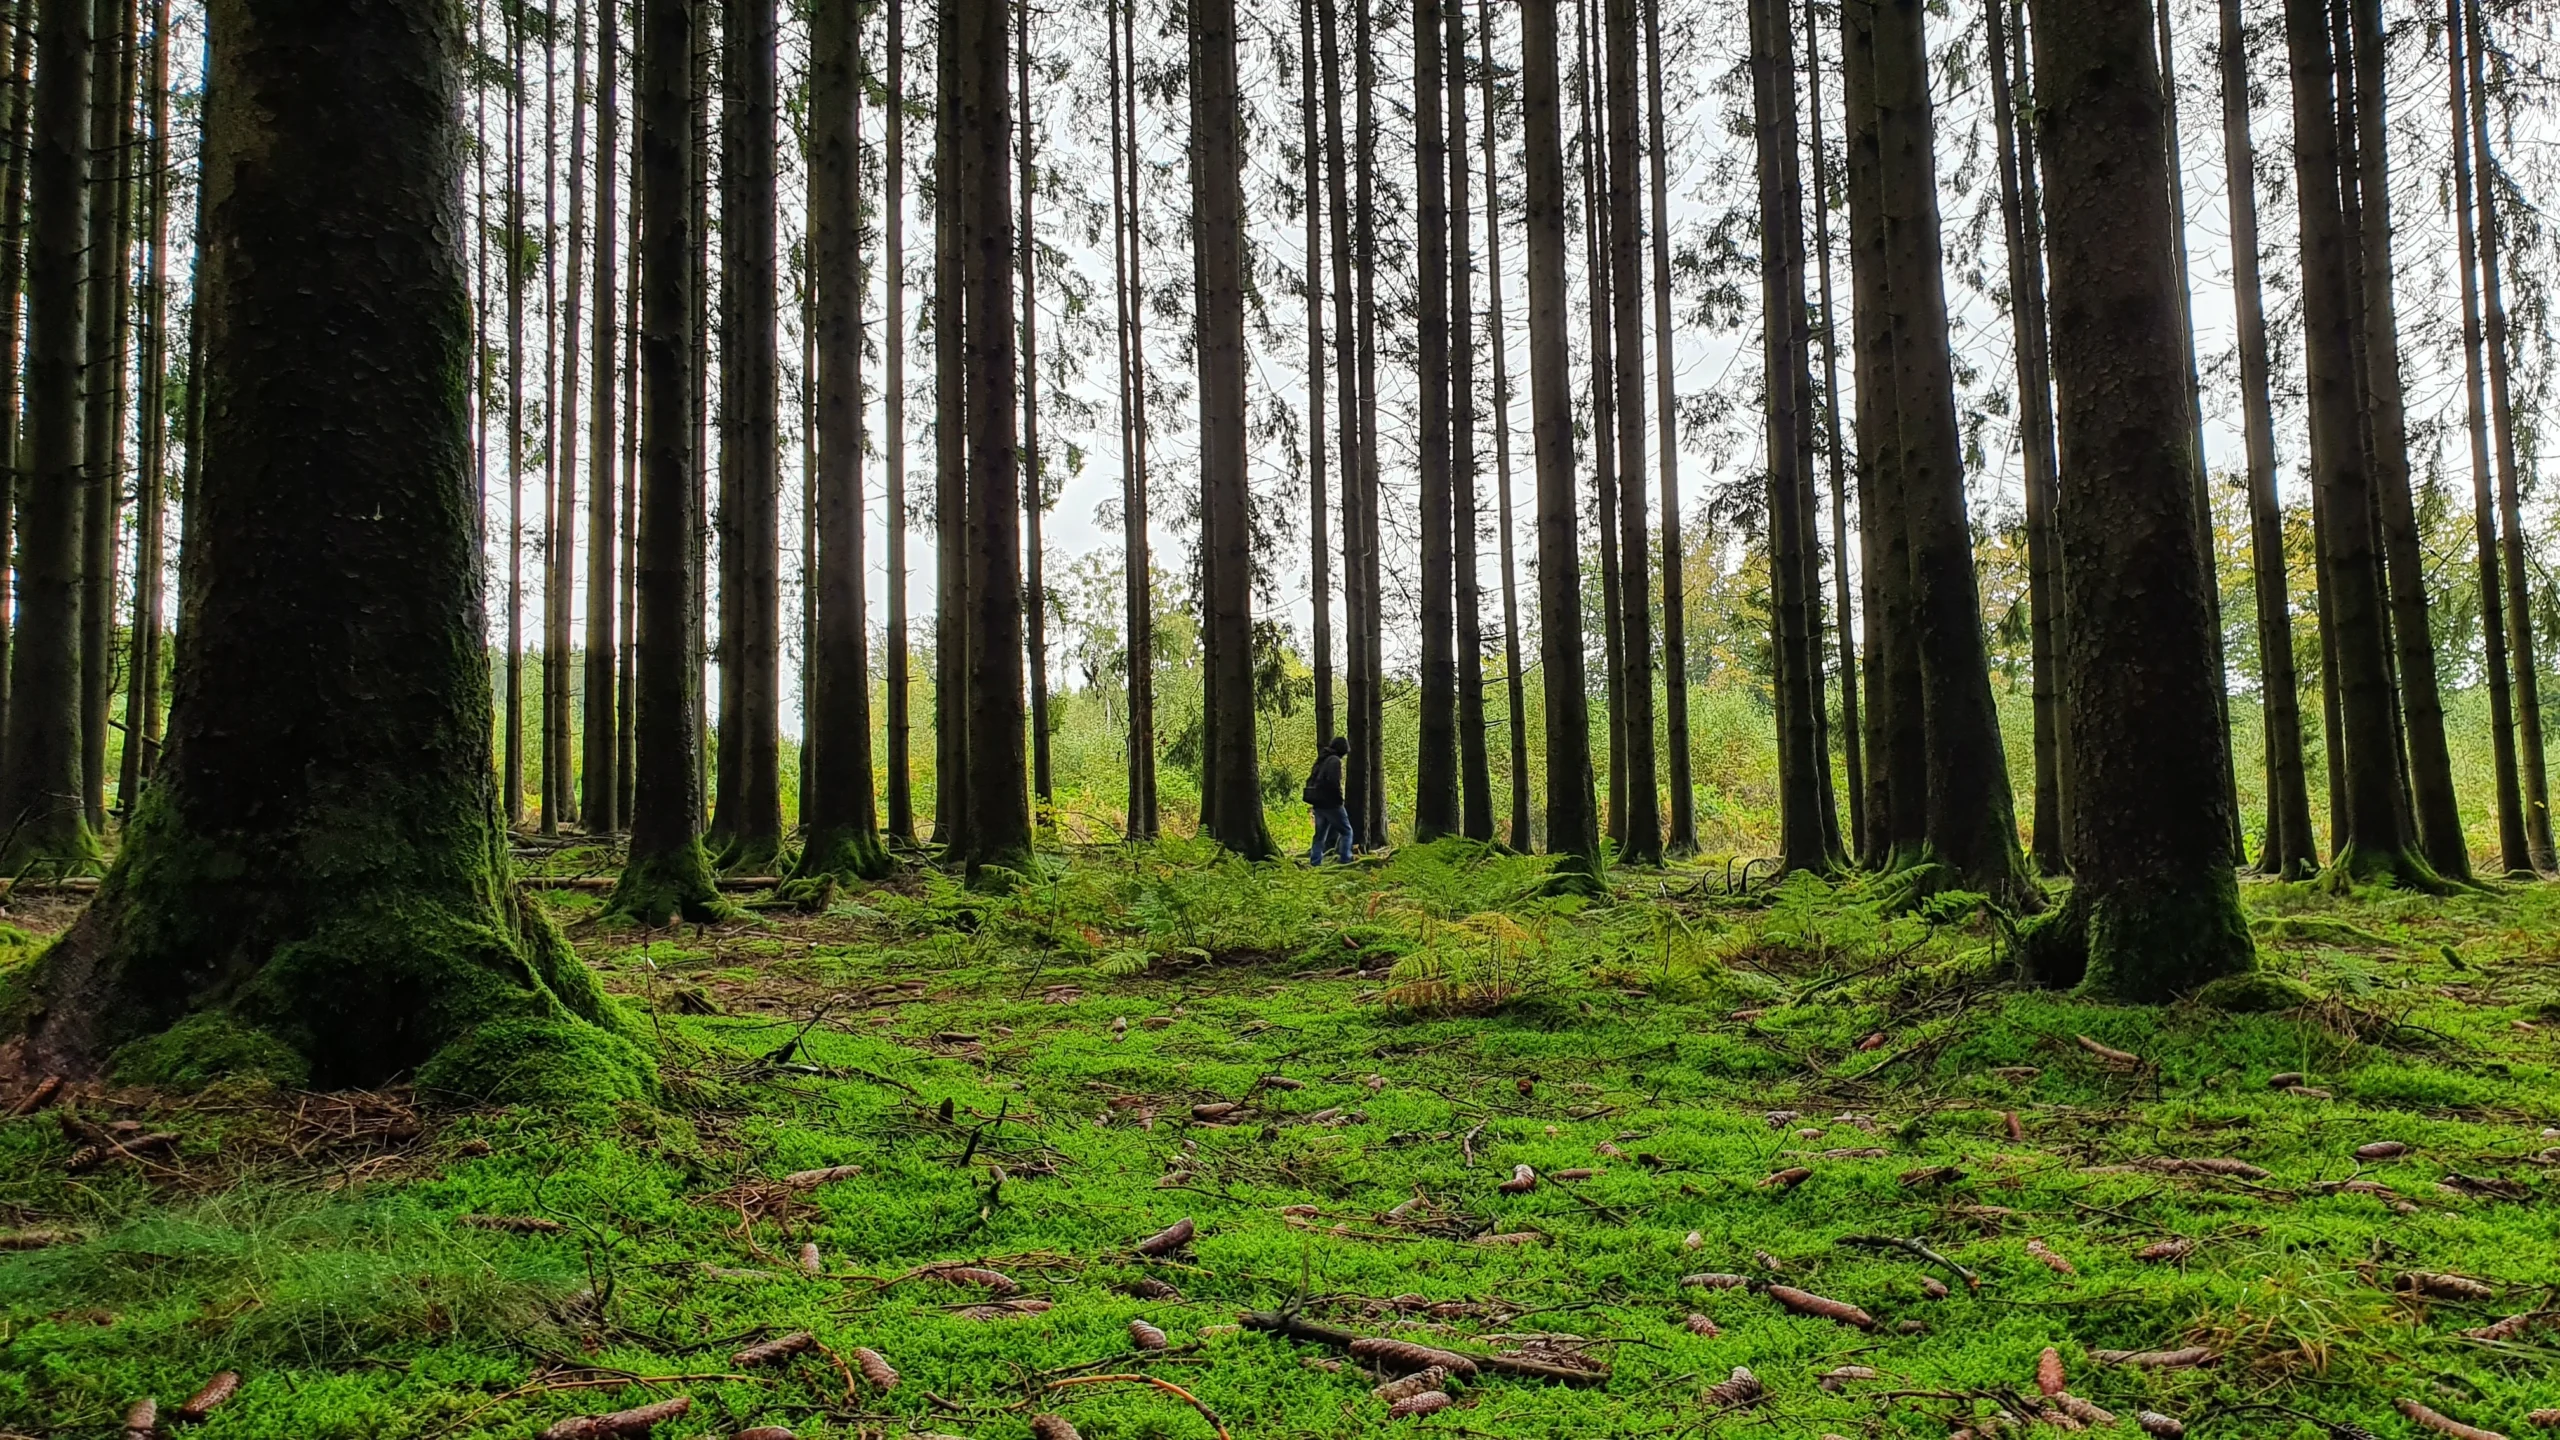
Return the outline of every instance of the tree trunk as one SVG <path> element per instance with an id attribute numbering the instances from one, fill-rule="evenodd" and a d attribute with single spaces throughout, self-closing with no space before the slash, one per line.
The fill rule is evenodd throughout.
<path id="1" fill-rule="evenodd" d="M 696 693 L 701 674 L 694 648 L 694 536 L 699 492 L 693 480 L 692 376 L 695 262 L 690 104 L 695 82 L 695 27 L 691 0 L 642 0 L 638 91 L 639 159 L 635 197 L 639 227 L 639 486 L 634 584 L 633 764 L 628 859 L 607 910 L 654 926 L 680 915 L 700 922 L 724 914 L 702 844 Z"/>
<path id="2" fill-rule="evenodd" d="M 505 270 L 507 321 L 507 383 L 506 454 L 508 506 L 505 675 L 502 688 L 503 722 L 502 792 L 506 822 L 511 829 L 522 823 L 524 778 L 522 597 L 524 528 L 522 514 L 525 449 L 523 376 L 525 259 L 524 170 L 525 86 L 508 85 L 508 113 L 505 126 L 506 189 Z M 510 75 L 524 74 L 524 12 L 503 8 L 502 15 L 508 38 Z"/>
<path id="3" fill-rule="evenodd" d="M 1505 681 L 1508 716 L 1511 801 L 1508 844 L 1524 854 L 1533 848 L 1527 727 L 1516 574 L 1509 415 L 1512 396 L 1502 275 L 1501 206 L 1498 173 L 1497 122 L 1491 40 L 1490 0 L 1477 0 L 1480 73 L 1486 88 L 1483 139 L 1487 225 L 1490 348 L 1493 368 L 1494 419 L 1504 623 Z"/>
<path id="4" fill-rule="evenodd" d="M 1357 566 L 1365 603 L 1360 622 L 1361 663 L 1355 679 L 1357 718 L 1350 726 L 1357 782 L 1346 776 L 1346 804 L 1354 818 L 1357 845 L 1384 850 L 1389 842 L 1383 734 L 1384 690 L 1380 491 L 1375 275 L 1377 246 L 1374 14 L 1368 0 L 1355 0 L 1355 224 L 1358 334 L 1359 432 Z"/>
<path id="5" fill-rule="evenodd" d="M 1522 0 L 1522 28 L 1530 351 L 1538 504 L 1538 565 L 1545 730 L 1548 850 L 1557 857 L 1555 884 L 1598 890 L 1603 865 L 1591 764 L 1583 647 L 1576 473 L 1566 322 L 1564 200 L 1556 0 Z"/>
<path id="6" fill-rule="evenodd" d="M 2019 395 L 2019 430 L 2029 554 L 2030 645 L 2033 659 L 2034 859 L 2039 871 L 2054 876 L 2067 872 L 2062 690 L 2057 643 L 2062 599 L 2056 558 L 2055 511 L 2058 483 L 2046 308 L 2041 201 L 2036 197 L 2033 142 L 2017 122 L 2013 103 L 2026 97 L 2025 36 L 2008 34 L 2017 0 L 1988 0 L 1984 9 L 1996 76 L 1992 89 Z"/>
<path id="7" fill-rule="evenodd" d="M 1145 365 L 1142 322 L 1143 298 L 1139 265 L 1143 236 L 1139 205 L 1134 64 L 1134 0 L 1123 0 L 1112 31 L 1115 292 L 1118 303 L 1123 483 L 1125 642 L 1128 695 L 1128 771 L 1127 836 L 1134 841 L 1152 841 L 1158 834 L 1152 691 L 1153 668 L 1152 566 L 1148 534 Z"/>
<path id="8" fill-rule="evenodd" d="M 955 0 L 936 0 L 935 195 L 935 287 L 932 301 L 935 351 L 936 535 L 935 703 L 936 789 L 934 838 L 947 863 L 965 864 L 969 855 L 970 785 L 967 714 L 973 631 L 969 601 L 968 489 L 971 477 L 965 327 L 968 302 L 963 276 L 965 247 L 969 244 L 958 120 L 960 60 L 953 32 Z"/>
<path id="9" fill-rule="evenodd" d="M 161 694 L 166 442 L 165 388 L 169 307 L 166 302 L 169 96 L 169 0 L 157 0 L 153 16 L 152 47 L 145 106 L 149 129 L 143 186 L 144 230 L 147 236 L 146 287 L 140 302 L 139 426 L 135 559 L 125 737 L 120 769 L 118 811 L 130 821 L 144 783 L 154 768 L 161 739 Z M 14 311 L 16 290 L 10 289 L 9 308 Z M 14 356 L 14 347 L 0 353 Z"/>
<path id="10" fill-rule="evenodd" d="M 1336 398 L 1339 421 L 1338 459 L 1346 638 L 1344 731 L 1351 748 L 1344 772 L 1346 811 L 1354 818 L 1355 840 L 1372 842 L 1368 816 L 1371 702 L 1376 688 L 1368 644 L 1377 594 L 1366 562 L 1364 487 L 1373 475 L 1365 428 L 1375 416 L 1363 402 L 1368 325 L 1354 322 L 1352 210 L 1347 182 L 1337 10 L 1333 0 L 1315 0 L 1325 109 L 1327 199 L 1330 204 Z M 1368 197 L 1362 190 L 1360 257 L 1366 262 Z M 1368 273 L 1363 263 L 1358 298 L 1366 316 Z"/>
<path id="11" fill-rule="evenodd" d="M 1685 634 L 1684 575 L 1686 560 L 1679 493 L 1679 435 L 1674 382 L 1674 335 L 1671 304 L 1671 247 L 1661 51 L 1660 0 L 1642 0 L 1649 173 L 1657 467 L 1661 509 L 1662 603 L 1662 660 L 1670 817 L 1666 848 L 1671 855 L 1686 856 L 1698 851 L 1688 713 L 1690 683 Z M 1855 700 L 1847 701 L 1851 724 L 1855 724 Z M 1850 770 L 1856 774 L 1854 743 Z"/>
<path id="12" fill-rule="evenodd" d="M 2343 178 L 2358 188 L 2367 424 L 2388 580 L 2408 765 L 2421 851 L 2439 875 L 2459 880 L 2470 877 L 2468 850 L 2454 795 L 2411 486 L 2395 303 L 2385 130 L 2382 31 L 2378 0 L 2350 0 L 2358 174 Z"/>
<path id="13" fill-rule="evenodd" d="M 103 835 L 106 827 L 107 741 L 117 662 L 116 576 L 125 454 L 127 315 L 130 299 L 131 94 L 134 20 L 128 0 L 97 0 L 98 74 L 91 98 L 91 203 L 88 215 L 88 302 L 84 370 L 84 479 L 82 590 L 81 796 L 89 828 Z"/>
<path id="14" fill-rule="evenodd" d="M 691 542 L 692 590 L 688 623 L 692 661 L 697 809 L 712 786 L 712 765 L 721 738 L 711 725 L 707 676 L 712 664 L 708 611 L 713 582 L 711 572 L 714 510 L 709 486 L 715 474 L 712 454 L 713 300 L 715 273 L 712 267 L 713 103 L 719 85 L 720 53 L 712 22 L 723 6 L 708 0 L 694 0 L 695 70 L 688 93 L 692 159 L 691 193 L 693 342 L 688 376 L 689 466 L 695 488 Z"/>
<path id="15" fill-rule="evenodd" d="M 2401 820 L 2384 602 L 2374 544 L 2374 486 L 2357 412 L 2355 347 L 2357 301 L 2342 197 L 2338 115 L 2332 89 L 2336 72 L 2324 0 L 2285 0 L 2295 124 L 2295 158 L 2303 266 L 2303 305 L 2314 480 L 2324 493 L 2320 527 L 2337 693 L 2344 766 L 2343 836 L 2331 868 L 2344 881 L 2383 879 L 2428 889 L 2439 883 L 2425 862 L 2409 850 Z"/>
<path id="16" fill-rule="evenodd" d="M 1891 871 L 1921 863 L 1927 842 L 1928 765 L 1909 532 L 1906 520 L 1889 302 L 1892 294 L 1884 256 L 1887 234 L 1881 187 L 1882 148 L 1875 97 L 1874 7 L 1846 7 L 1841 11 L 1843 92 L 1852 279 L 1852 345 L 1858 401 L 1856 421 L 1863 599 L 1868 638 L 1866 700 L 1868 868 Z"/>
<path id="17" fill-rule="evenodd" d="M 641 372 L 640 355 L 643 282 L 639 200 L 640 134 L 635 122 L 629 159 L 633 195 L 625 216 L 629 276 L 625 284 L 622 341 L 622 446 L 619 509 L 619 650 L 616 683 L 616 814 L 625 830 L 630 826 L 636 794 L 636 683 L 638 670 L 637 601 Z M 635 100 L 640 87 L 640 58 L 635 49 L 630 65 Z"/>
<path id="18" fill-rule="evenodd" d="M 1420 663 L 1413 835 L 1423 842 L 1459 833 L 1454 607 L 1453 510 L 1450 441 L 1447 176 L 1441 100 L 1443 82 L 1441 0 L 1413 0 L 1415 204 L 1417 405 L 1416 430 L 1420 533 Z"/>
<path id="19" fill-rule="evenodd" d="M 87 181 L 91 0 L 40 0 L 30 175 L 32 230 L 27 266 L 27 363 L 24 476 L 18 499 L 18 550 L 5 767 L 0 803 L 11 825 L 0 859 L 15 872 L 37 869 L 79 870 L 94 865 L 99 842 L 81 803 L 81 537 L 84 506 L 82 367 L 87 293 L 82 269 L 90 199 Z"/>
<path id="20" fill-rule="evenodd" d="M 1237 35 L 1233 0 L 1193 0 L 1189 10 L 1191 29 L 1193 235 L 1198 294 L 1196 323 L 1200 389 L 1203 677 L 1202 833 L 1247 859 L 1265 859 L 1274 853 L 1261 808 L 1252 655 L 1250 494 L 1247 487 L 1244 262 L 1243 136 L 1237 84 Z"/>
<path id="21" fill-rule="evenodd" d="M 1781 869 L 1827 873 L 1833 866 L 1821 813 L 1822 798 L 1815 739 L 1821 721 L 1818 653 L 1807 626 L 1806 602 L 1819 588 L 1808 580 L 1809 519 L 1801 503 L 1805 453 L 1802 405 L 1808 378 L 1797 362 L 1794 335 L 1803 307 L 1801 221 L 1789 203 L 1796 138 L 1792 29 L 1781 7 L 1756 0 L 1748 16 L 1759 210 L 1763 382 L 1774 712 L 1778 739 Z"/>
<path id="22" fill-rule="evenodd" d="M 540 650 L 535 740 L 541 776 L 536 821 L 539 834 L 557 836 L 560 816 L 555 794 L 563 757 L 553 743 L 552 722 L 564 675 L 552 645 L 565 574 L 561 561 L 559 440 L 561 436 L 559 231 L 557 209 L 558 182 L 557 10 L 546 16 L 541 54 L 543 107 L 541 239 L 543 340 L 540 409 L 543 464 L 540 533 Z"/>
<path id="23" fill-rule="evenodd" d="M 1460 833 L 1473 840 L 1490 842 L 1494 836 L 1484 702 L 1482 595 L 1478 549 L 1480 525 L 1477 493 L 1476 404 L 1474 357 L 1472 198 L 1464 21 L 1466 0 L 1441 0 L 1445 25 L 1448 98 L 1445 161 L 1449 188 L 1452 552 L 1455 574 L 1456 726 L 1458 748 Z"/>
<path id="24" fill-rule="evenodd" d="M 12 0 L 5 175 L 0 175 L 0 297 L 8 297 L 0 307 L 0 470 L 6 477 L 0 484 L 0 596 L 12 594 L 16 552 L 14 530 L 19 492 L 26 473 L 22 349 L 27 271 L 27 201 L 32 155 L 30 132 L 34 86 L 32 73 L 38 24 L 39 0 Z M 10 626 L 0 624 L 0 725 L 5 725 L 10 668 Z"/>
<path id="25" fill-rule="evenodd" d="M 1314 0 L 1299 0 L 1300 51 L 1299 56 L 1303 205 L 1305 256 L 1302 280 L 1306 302 L 1308 415 L 1308 501 L 1312 628 L 1311 636 L 1316 737 L 1319 751 L 1328 746 L 1336 732 L 1333 649 L 1330 528 L 1327 521 L 1327 445 L 1325 408 L 1324 227 L 1324 152 L 1320 146 L 1317 101 L 1319 65 L 1315 36 Z"/>
<path id="26" fill-rule="evenodd" d="M 2282 515 L 2278 495 L 2270 358 L 2261 284 L 2254 145 L 2250 133 L 2250 89 L 2240 0 L 2220 0 L 2226 170 L 2232 231 L 2233 275 L 2251 514 L 2255 601 L 2261 664 L 2269 818 L 2265 870 L 2289 879 L 2304 879 L 2318 868 L 2318 848 L 2309 815 Z"/>
<path id="27" fill-rule="evenodd" d="M 374 1086 L 413 1068 L 421 1088 L 489 1099 L 636 1098 L 647 1083 L 639 1051 L 602 1028 L 611 1011 L 555 929 L 512 890 L 491 786 L 489 694 L 466 428 L 470 322 L 463 263 L 456 7 L 423 0 L 295 10 L 288 21 L 257 5 L 212 10 L 213 90 L 223 98 L 206 129 L 209 385 L 222 399 L 208 406 L 168 758 L 99 897 L 29 979 L 29 1028 L 18 1060 L 35 1073 L 94 1074 L 120 1045 L 127 1071 L 247 1054 L 284 1084 Z"/>
<path id="28" fill-rule="evenodd" d="M 2560 858 L 2555 858 L 2547 784 L 2538 670 L 2521 520 L 2518 453 L 2510 385 L 2511 356 L 2502 271 L 2502 225 L 2498 207 L 2499 172 L 2492 148 L 2485 90 L 2486 21 L 2478 0 L 2466 5 L 2465 65 L 2469 81 L 2469 127 L 2474 174 L 2490 412 L 2496 443 L 2499 507 L 2502 530 L 2504 607 L 2509 651 L 2513 667 L 2521 787 L 2528 844 L 2534 870 L 2547 874 L 2560 868 Z"/>
<path id="29" fill-rule="evenodd" d="M 1594 120 L 1604 103 L 1594 96 L 1602 84 L 1591 13 L 1595 0 L 1576 0 L 1580 171 L 1582 183 L 1591 374 L 1589 398 L 1601 588 L 1602 646 L 1608 713 L 1607 746 L 1609 780 L 1606 834 L 1623 855 L 1626 846 L 1628 749 L 1626 680 L 1630 672 L 1624 649 L 1619 514 L 1615 445 L 1615 399 L 1611 325 L 1609 212 L 1602 180 L 1604 136 Z"/>
<path id="30" fill-rule="evenodd" d="M 1019 94 L 1021 303 L 1023 455 L 1022 486 L 1026 564 L 1024 612 L 1028 664 L 1033 794 L 1041 808 L 1053 804 L 1051 766 L 1042 518 L 1048 506 L 1038 429 L 1037 258 L 1038 248 L 1034 212 L 1036 133 L 1030 98 L 1030 8 L 1028 0 L 1017 0 L 1018 47 L 1015 62 Z"/>
<path id="31" fill-rule="evenodd" d="M 1822 69 L 1818 24 L 1812 7 L 1806 7 L 1805 24 L 1813 164 L 1814 227 L 1819 287 L 1819 320 L 1824 369 L 1823 414 L 1830 480 L 1837 636 L 1839 642 L 1843 756 L 1851 819 L 1850 858 L 1864 858 L 1868 853 L 1867 779 L 1854 612 L 1851 597 L 1847 527 L 1847 450 L 1842 427 L 1829 215 L 1831 203 L 1830 161 L 1823 136 Z M 1668 292 L 1667 261 L 1657 260 L 1657 287 Z M 1667 367 L 1664 372 L 1666 435 L 1670 433 Z M 1657 316 L 1667 317 L 1667 298 L 1657 297 Z"/>
<path id="32" fill-rule="evenodd" d="M 2471 454 L 2478 580 L 2486 679 L 2491 706 L 2493 757 L 2501 867 L 2510 875 L 2530 875 L 2533 869 L 2521 798 L 2506 640 L 2500 601 L 2502 591 L 2497 512 L 2493 491 L 2486 405 L 2475 221 L 2477 193 L 2468 138 L 2469 102 L 2462 0 L 2447 0 L 2447 31 L 2453 159 L 2463 321 L 2466 421 Z"/>
<path id="33" fill-rule="evenodd" d="M 588 832 L 607 835 L 620 829 L 615 658 L 617 648 L 615 539 L 618 525 L 615 489 L 617 381 L 614 306 L 619 262 L 615 221 L 620 124 L 617 65 L 619 4 L 607 0 L 598 7 L 597 115 L 594 298 L 591 346 L 592 387 L 588 541 L 580 814 Z"/>
<path id="34" fill-rule="evenodd" d="M 1641 474 L 1645 455 L 1646 377 L 1644 361 L 1644 243 L 1639 96 L 1639 0 L 1605 0 L 1607 172 L 1617 463 L 1624 473 L 1619 492 L 1621 645 L 1626 671 L 1620 690 L 1627 709 L 1623 728 L 1627 766 L 1622 856 L 1632 863 L 1659 865 L 1663 852 L 1654 726 L 1652 598 L 1647 559 L 1651 540 Z"/>
<path id="35" fill-rule="evenodd" d="M 1961 446 L 1953 395 L 1922 0 L 1884 0 L 1876 8 L 1874 83 L 1882 157 L 1880 171 L 1897 403 L 1900 482 L 1908 525 L 1927 757 L 1927 840 L 1933 858 L 1953 885 L 2023 909 L 2042 904 L 2019 849 L 2002 742 L 1991 695 L 1963 485 Z"/>
<path id="36" fill-rule="evenodd" d="M 571 97 L 569 253 L 561 327 L 559 400 L 553 416 L 555 489 L 551 541 L 546 551 L 545 730 L 545 829 L 556 832 L 560 822 L 578 818 L 572 728 L 572 599 L 576 553 L 577 423 L 580 364 L 579 331 L 587 240 L 585 199 L 587 30 L 585 3 L 575 6 Z"/>
<path id="37" fill-rule="evenodd" d="M 2205 557 L 2212 547 L 2192 504 L 2197 461 L 2186 385 L 2184 314 L 2176 253 L 2183 239 L 2166 172 L 2164 93 L 2152 55 L 2150 0 L 2034 0 L 2037 96 L 2051 228 L 2054 366 L 2061 447 L 2075 459 L 2061 477 L 2066 705 L 2073 720 L 2075 888 L 2061 913 L 2035 929 L 2029 948 L 2049 976 L 2078 978 L 2091 995 L 2151 1004 L 2256 966 L 2233 872 L 2230 804 L 2222 787 L 2197 778 L 2228 769 L 2226 732 L 2220 727 Z"/>
<path id="38" fill-rule="evenodd" d="M 905 120 L 903 0 L 888 0 L 886 11 L 886 64 L 885 181 L 882 202 L 886 296 L 883 327 L 885 424 L 884 429 L 886 592 L 885 802 L 887 835 L 896 842 L 914 844 L 911 745 L 911 646 L 908 605 L 906 454 L 906 312 L 904 279 Z"/>
<path id="39" fill-rule="evenodd" d="M 877 877 L 887 872 L 872 795 L 867 626 L 863 612 L 863 546 L 859 124 L 860 68 L 858 15 L 852 0 L 835 0 L 812 11 L 810 79 L 812 266 L 816 292 L 817 366 L 814 388 L 816 432 L 816 626 L 811 638 L 810 696 L 803 763 L 811 768 L 810 803 L 796 878 Z"/>

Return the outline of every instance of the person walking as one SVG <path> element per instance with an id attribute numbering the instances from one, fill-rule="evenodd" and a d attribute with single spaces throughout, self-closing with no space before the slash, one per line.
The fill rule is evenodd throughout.
<path id="1" fill-rule="evenodd" d="M 1315 837 L 1307 858 L 1310 865 L 1321 865 L 1330 838 L 1334 842 L 1341 863 L 1353 862 L 1354 829 L 1343 798 L 1342 765 L 1348 750 L 1347 739 L 1336 736 L 1316 763 L 1304 787 L 1301 798 L 1310 806 L 1315 824 Z"/>

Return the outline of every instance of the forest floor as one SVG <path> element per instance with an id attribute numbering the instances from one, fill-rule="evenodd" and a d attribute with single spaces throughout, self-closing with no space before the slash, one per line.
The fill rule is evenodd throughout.
<path id="1" fill-rule="evenodd" d="M 2069 1396 L 2123 1418 L 2156 1411 L 2203 1437 L 2421 1436 L 2400 1401 L 2521 1437 L 2560 1383 L 2560 886 L 2507 887 L 2445 901 L 2247 885 L 2267 961 L 2321 998 L 2277 1015 L 2093 1006 L 2017 984 L 1997 924 L 1955 900 L 1902 919 L 1812 880 L 1736 896 L 1722 866 L 1620 873 L 1611 902 L 1532 898 L 1541 862 L 1428 846 L 1344 869 L 1244 865 L 1171 842 L 1151 852 L 1081 852 L 1014 897 L 977 896 L 930 872 L 840 897 L 825 915 L 762 909 L 731 925 L 640 934 L 597 926 L 592 891 L 548 894 L 575 942 L 663 1050 L 662 1102 L 550 1112 L 399 1092 L 317 1095 L 244 1087 L 81 1096 L 87 1118 L 175 1139 L 81 1171 L 55 1114 L 0 1121 L 0 1236 L 51 1230 L 57 1243 L 0 1257 L 0 1433 L 112 1437 L 133 1399 L 156 1395 L 164 1421 L 215 1371 L 243 1378 L 195 1432 L 207 1440 L 522 1440 L 568 1419 L 687 1397 L 669 1440 L 776 1424 L 806 1436 L 1022 1438 L 1049 1411 L 1090 1437 L 1841 1435 L 2046 1434 L 2038 1364 L 2050 1346 Z M 1354 1357 L 1245 1320 L 1286 1308 L 1293 1322 L 1469 1353 L 1484 1365 L 1439 1414 L 1394 1421 Z M 70 906 L 23 901 L 12 919 L 40 935 Z M 805 1332 L 814 1344 L 762 1362 L 749 1347 Z M 567 850 L 545 865 L 602 872 L 607 856 Z"/>

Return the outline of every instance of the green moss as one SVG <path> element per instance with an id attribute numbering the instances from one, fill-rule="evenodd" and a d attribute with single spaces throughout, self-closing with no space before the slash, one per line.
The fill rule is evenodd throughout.
<path id="1" fill-rule="evenodd" d="M 199 1011 L 164 1032 L 126 1044 L 113 1056 L 113 1073 L 120 1082 L 194 1093 L 223 1078 L 261 1076 L 281 1085 L 300 1086 L 308 1080 L 309 1064 L 296 1050 L 265 1031 L 246 1026 L 225 1013 Z"/>
<path id="2" fill-rule="evenodd" d="M 2233 1014 L 2262 1014 L 2294 1009 L 2314 1002 L 2318 998 L 2310 987 L 2293 978 L 2262 971 L 2225 976 L 2207 984 L 2194 995 L 2195 1002 L 2207 1008 Z"/>
<path id="3" fill-rule="evenodd" d="M 658 1092 L 654 1066 L 647 1054 L 631 1039 L 614 1029 L 558 1017 L 508 1016 L 480 1025 L 445 1047 L 417 1072 L 416 1082 L 422 1092 L 471 1103 L 577 1104 L 650 1099 Z"/>
<path id="4" fill-rule="evenodd" d="M 893 866 L 876 833 L 860 826 L 846 826 L 808 835 L 790 877 L 803 882 L 831 876 L 841 880 L 877 880 L 889 874 Z"/>
<path id="5" fill-rule="evenodd" d="M 699 841 L 689 841 L 674 850 L 647 854 L 635 853 L 629 858 L 603 913 L 605 918 L 629 921 L 655 928 L 680 918 L 696 923 L 714 923 L 735 917 L 739 913 L 717 890 L 709 857 Z"/>

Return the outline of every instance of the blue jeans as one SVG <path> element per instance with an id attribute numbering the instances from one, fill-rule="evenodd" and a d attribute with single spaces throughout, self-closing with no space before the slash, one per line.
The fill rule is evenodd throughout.
<path id="1" fill-rule="evenodd" d="M 1321 864 L 1329 838 L 1336 842 L 1340 862 L 1347 864 L 1353 861 L 1354 828 L 1346 806 L 1310 807 L 1316 825 L 1314 840 L 1307 858 L 1310 865 Z"/>

